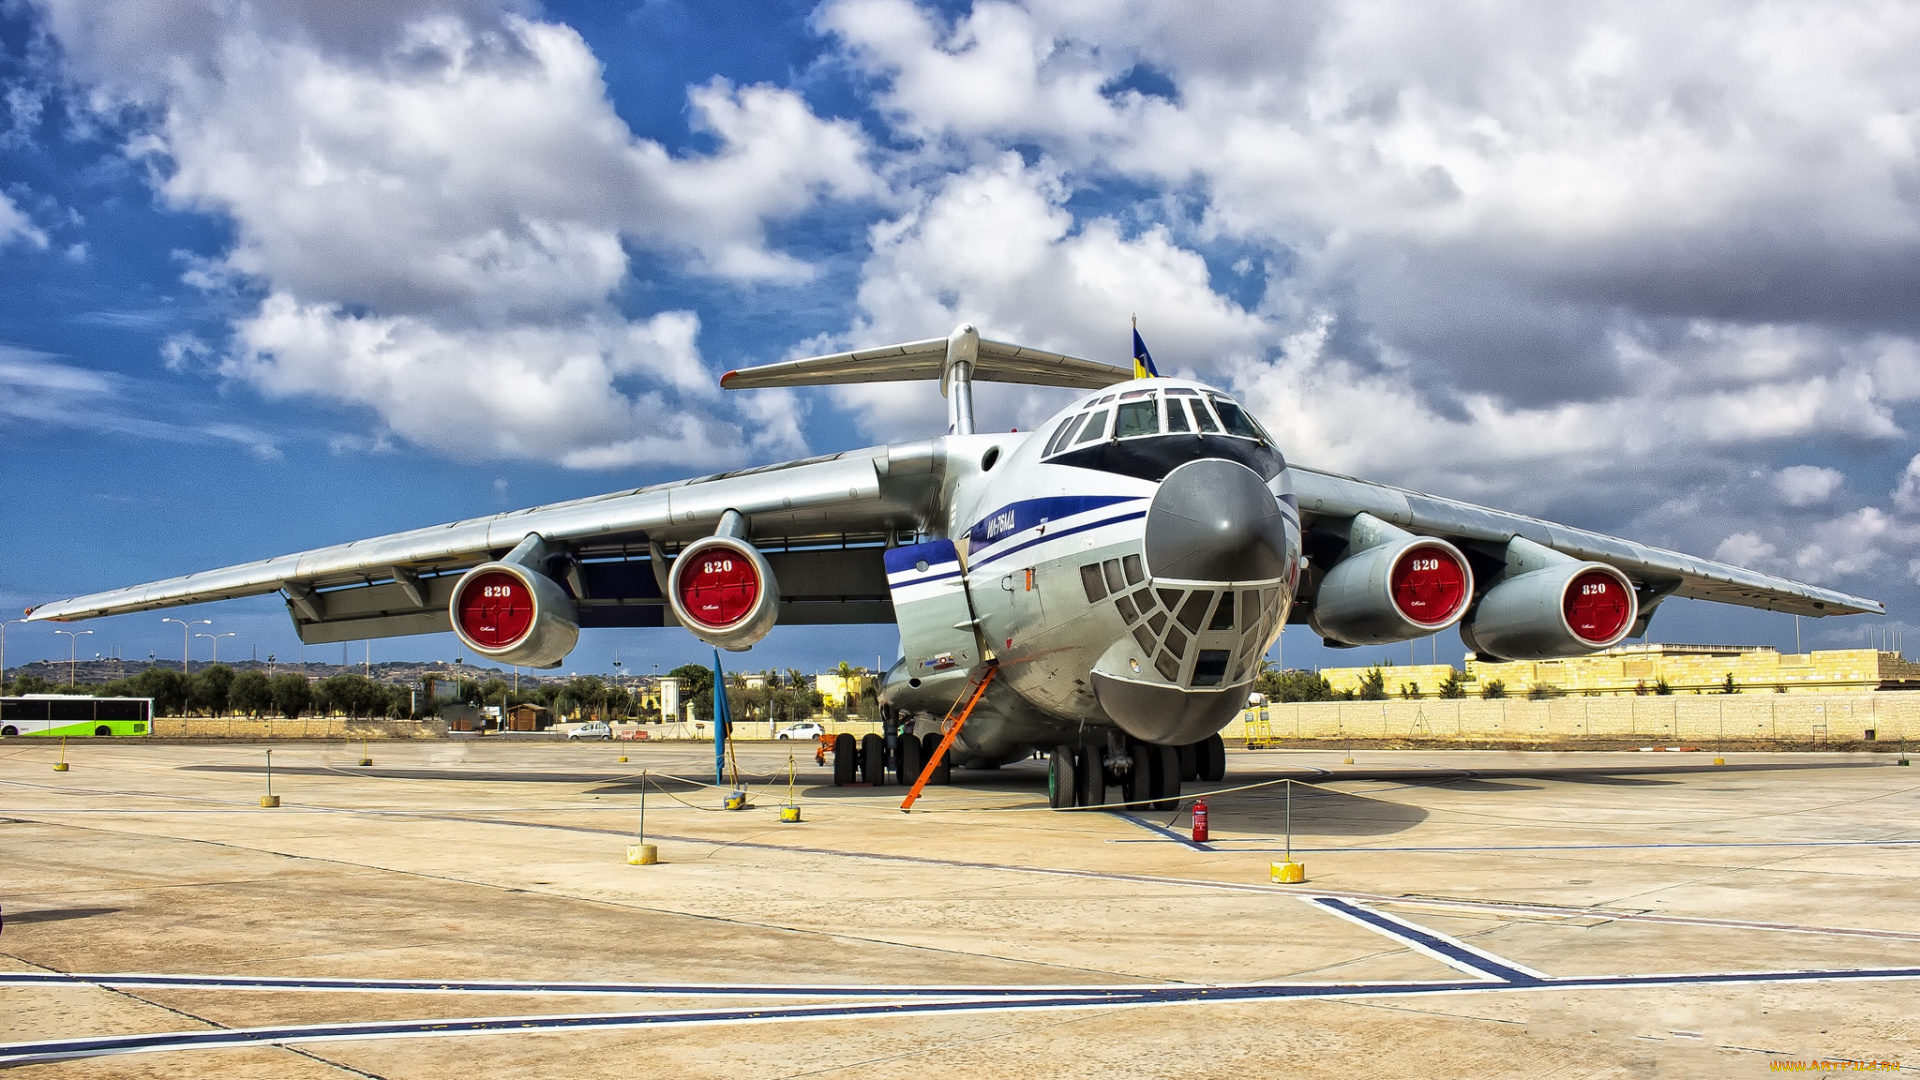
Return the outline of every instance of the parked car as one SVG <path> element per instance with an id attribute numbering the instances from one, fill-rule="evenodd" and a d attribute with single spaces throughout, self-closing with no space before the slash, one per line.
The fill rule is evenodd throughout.
<path id="1" fill-rule="evenodd" d="M 579 739 L 604 739 L 611 740 L 613 736 L 612 729 L 608 723 L 600 721 L 594 721 L 582 725 L 569 732 L 567 736 L 568 740 Z"/>
<path id="2" fill-rule="evenodd" d="M 790 725 L 776 733 L 775 738 L 779 740 L 795 739 L 800 740 L 809 740 L 816 739 L 824 733 L 824 729 L 820 724 L 812 722 L 803 722 Z"/>

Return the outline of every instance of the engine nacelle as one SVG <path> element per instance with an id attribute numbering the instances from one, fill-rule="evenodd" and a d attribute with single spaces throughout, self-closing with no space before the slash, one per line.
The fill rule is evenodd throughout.
<path id="1" fill-rule="evenodd" d="M 544 668 L 558 665 L 577 644 L 579 633 L 577 613 L 570 597 L 553 579 L 517 562 L 489 562 L 469 570 L 454 587 L 450 608 L 453 629 L 466 647 L 486 658 L 505 664 Z"/>
<path id="2" fill-rule="evenodd" d="M 722 534 L 700 539 L 683 550 L 673 562 L 668 585 L 669 601 L 679 622 L 704 642 L 733 651 L 744 651 L 766 636 L 778 619 L 779 593 L 776 579 L 765 557 L 746 540 Z"/>
<path id="3" fill-rule="evenodd" d="M 1517 575 L 1497 584 L 1484 595 L 1468 621 L 1462 625 L 1461 636 L 1470 649 L 1488 659 L 1535 660 L 1582 655 L 1610 647 L 1626 637 L 1638 616 L 1637 594 L 1630 580 L 1619 570 L 1603 563 L 1570 561 Z"/>
<path id="4" fill-rule="evenodd" d="M 1472 572 L 1463 554 L 1446 540 L 1409 534 L 1375 521 L 1373 528 L 1391 530 L 1372 546 L 1346 556 L 1329 569 L 1321 581 L 1312 607 L 1311 626 L 1324 637 L 1351 645 L 1385 644 L 1428 635 L 1453 625 L 1465 611 L 1473 594 Z"/>

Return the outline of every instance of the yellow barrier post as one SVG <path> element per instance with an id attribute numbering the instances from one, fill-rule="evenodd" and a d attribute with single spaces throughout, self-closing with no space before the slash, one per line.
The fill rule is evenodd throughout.
<path id="1" fill-rule="evenodd" d="M 262 808 L 277 808 L 281 805 L 280 797 L 271 792 L 271 748 L 266 749 L 266 768 L 265 775 L 266 779 L 267 793 L 261 797 L 260 804 Z"/>
<path id="2" fill-rule="evenodd" d="M 363 755 L 358 764 L 362 767 L 369 767 L 373 765 L 373 761 L 371 757 L 367 737 L 363 735 Z"/>
<path id="3" fill-rule="evenodd" d="M 1288 778 L 1285 782 L 1286 800 L 1286 828 L 1285 839 L 1286 853 L 1284 862 L 1270 864 L 1270 878 L 1273 882 L 1291 884 L 1305 882 L 1304 864 L 1293 861 L 1291 854 L 1291 791 L 1294 781 Z"/>
<path id="4" fill-rule="evenodd" d="M 60 757 L 53 767 L 53 770 L 57 772 L 64 772 L 69 771 L 70 767 L 65 760 L 66 736 L 62 736 L 61 743 Z"/>
<path id="5" fill-rule="evenodd" d="M 644 818 L 647 781 L 647 772 L 643 770 L 639 812 L 638 843 L 627 846 L 627 864 L 632 865 L 656 865 L 658 861 L 657 849 L 656 845 L 644 843 Z"/>
<path id="6" fill-rule="evenodd" d="M 801 821 L 801 811 L 795 800 L 795 789 L 797 777 L 797 769 L 793 752 L 790 748 L 789 759 L 789 792 L 786 804 L 781 808 L 780 819 L 783 823 L 797 823 Z"/>

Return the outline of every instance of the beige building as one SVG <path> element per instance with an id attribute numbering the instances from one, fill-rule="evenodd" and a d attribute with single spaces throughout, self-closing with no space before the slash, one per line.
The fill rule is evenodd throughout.
<path id="1" fill-rule="evenodd" d="M 1782 654 L 1770 647 L 1670 644 L 1623 645 L 1585 656 L 1545 661 L 1483 662 L 1467 654 L 1463 687 L 1469 696 L 1479 696 L 1489 682 L 1499 680 L 1510 697 L 1524 697 L 1537 688 L 1554 695 L 1591 696 L 1654 694 L 1663 678 L 1672 694 L 1719 693 L 1730 675 L 1739 693 L 1827 693 L 1920 688 L 1920 666 L 1894 653 L 1872 649 L 1822 650 L 1801 654 Z M 1442 683 L 1454 669 L 1447 664 L 1380 668 L 1388 697 L 1438 698 Z M 1335 693 L 1358 692 L 1370 668 L 1337 668 L 1321 670 Z M 1402 692 L 1417 685 L 1417 693 Z"/>
<path id="2" fill-rule="evenodd" d="M 831 709 L 836 706 L 849 709 L 857 707 L 860 697 L 877 679 L 873 674 L 863 669 L 854 669 L 850 674 L 843 676 L 836 672 L 819 674 L 814 677 L 815 689 L 822 695 L 824 707 Z"/>

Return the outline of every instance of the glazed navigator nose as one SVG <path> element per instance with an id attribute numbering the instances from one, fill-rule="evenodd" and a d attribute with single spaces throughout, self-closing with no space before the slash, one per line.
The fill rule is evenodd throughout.
<path id="1" fill-rule="evenodd" d="M 1151 502 L 1145 526 L 1145 552 L 1149 573 L 1156 579 L 1215 581 L 1254 581 L 1285 577 L 1286 524 L 1275 497 L 1256 472 L 1236 462 L 1205 458 L 1181 465 L 1165 477 Z"/>

